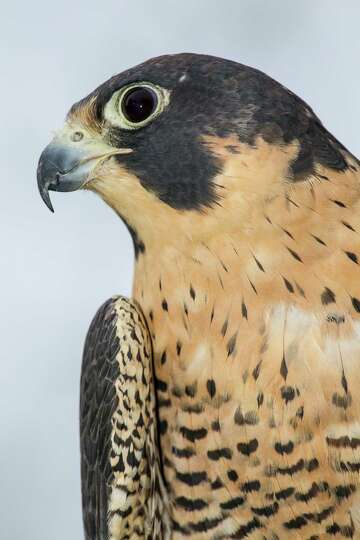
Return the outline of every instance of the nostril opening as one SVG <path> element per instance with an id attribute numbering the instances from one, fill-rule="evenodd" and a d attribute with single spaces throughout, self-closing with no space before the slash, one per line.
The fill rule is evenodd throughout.
<path id="1" fill-rule="evenodd" d="M 80 131 L 75 131 L 71 136 L 71 140 L 74 142 L 78 142 L 82 140 L 84 136 L 84 134 Z"/>

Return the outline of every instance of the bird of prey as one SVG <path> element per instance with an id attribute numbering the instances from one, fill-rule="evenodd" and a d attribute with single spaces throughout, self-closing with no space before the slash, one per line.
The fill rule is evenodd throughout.
<path id="1" fill-rule="evenodd" d="M 90 190 L 99 194 L 126 224 L 134 240 L 136 262 L 132 299 L 112 298 L 98 312 L 90 328 L 85 347 L 81 388 L 81 436 L 84 521 L 87 540 L 134 538 L 289 540 L 360 539 L 360 163 L 323 125 L 309 105 L 263 72 L 237 63 L 204 55 L 178 54 L 155 58 L 111 78 L 71 108 L 64 126 L 40 156 L 38 183 L 43 200 L 52 209 L 48 191 Z M 155 392 L 152 385 L 153 363 Z"/>

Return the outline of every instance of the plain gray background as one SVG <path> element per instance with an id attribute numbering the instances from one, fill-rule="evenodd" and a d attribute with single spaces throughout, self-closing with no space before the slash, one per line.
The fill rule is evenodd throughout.
<path id="1" fill-rule="evenodd" d="M 0 312 L 1 332 L 0 365 L 0 540 L 78 540 L 82 538 L 80 497 L 78 434 L 78 391 L 82 346 L 89 322 L 100 304 L 114 293 L 130 294 L 133 260 L 132 246 L 127 231 L 115 214 L 90 193 L 53 194 L 55 215 L 50 214 L 37 193 L 35 174 L 39 153 L 51 137 L 51 131 L 61 126 L 69 106 L 113 74 L 155 55 L 187 51 L 208 53 L 229 58 L 260 68 L 296 92 L 312 106 L 329 129 L 355 154 L 360 155 L 359 59 L 360 55 L 360 0 L 167 0 L 126 2 L 121 0 L 92 1 L 78 0 L 55 2 L 32 0 L 31 2 L 9 1 L 1 7 L 0 58 L 1 125 L 0 134 L 1 171 L 0 228 L 1 249 Z"/>

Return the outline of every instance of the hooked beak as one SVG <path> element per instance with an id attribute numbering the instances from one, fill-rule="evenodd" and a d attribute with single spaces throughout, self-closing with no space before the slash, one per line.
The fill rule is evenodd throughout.
<path id="1" fill-rule="evenodd" d="M 76 143 L 56 138 L 44 149 L 40 157 L 37 170 L 37 181 L 40 194 L 44 202 L 51 212 L 54 212 L 48 191 L 68 192 L 75 191 L 82 188 L 93 175 L 94 170 L 99 163 L 104 161 L 113 155 L 131 153 L 130 149 L 121 149 L 99 148 L 90 142 L 83 144 Z"/>

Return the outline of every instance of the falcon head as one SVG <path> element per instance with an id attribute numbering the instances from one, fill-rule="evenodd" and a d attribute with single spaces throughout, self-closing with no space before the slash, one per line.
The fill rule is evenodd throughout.
<path id="1" fill-rule="evenodd" d="M 326 177 L 329 170 L 340 174 L 349 168 L 349 153 L 323 126 L 313 112 L 300 98 L 260 71 L 228 60 L 193 54 L 179 54 L 155 58 L 111 78 L 71 108 L 64 125 L 41 155 L 38 168 L 38 186 L 44 202 L 52 210 L 49 191 L 73 191 L 81 188 L 97 192 L 126 222 L 139 248 L 155 241 L 180 242 L 181 238 L 198 237 L 202 238 L 215 233 L 230 233 L 234 229 L 254 228 L 259 215 L 263 216 L 267 205 L 286 198 L 289 191 Z"/>

